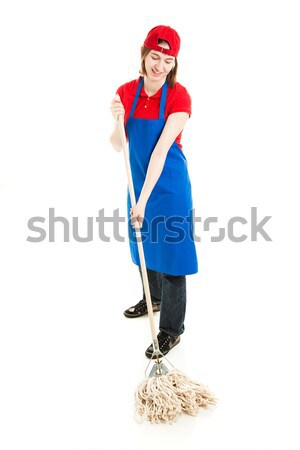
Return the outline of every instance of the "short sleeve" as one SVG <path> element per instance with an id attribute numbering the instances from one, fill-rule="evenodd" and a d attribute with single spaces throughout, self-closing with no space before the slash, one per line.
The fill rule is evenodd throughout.
<path id="1" fill-rule="evenodd" d="M 124 98 L 124 85 L 121 86 L 117 88 L 119 89 L 116 90 L 116 94 L 118 94 L 119 95 L 122 102 L 123 104 Z"/>
<path id="2" fill-rule="evenodd" d="M 176 90 L 175 90 L 170 103 L 169 114 L 175 113 L 178 112 L 187 112 L 191 117 L 192 110 L 191 97 L 188 92 L 187 89 L 178 83 L 176 83 Z"/>

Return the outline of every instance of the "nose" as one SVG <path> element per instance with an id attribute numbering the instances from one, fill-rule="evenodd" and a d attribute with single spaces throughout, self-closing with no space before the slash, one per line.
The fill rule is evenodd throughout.
<path id="1" fill-rule="evenodd" d="M 162 70 L 163 68 L 163 62 L 164 61 L 160 60 L 156 63 L 156 67 L 158 70 Z"/>

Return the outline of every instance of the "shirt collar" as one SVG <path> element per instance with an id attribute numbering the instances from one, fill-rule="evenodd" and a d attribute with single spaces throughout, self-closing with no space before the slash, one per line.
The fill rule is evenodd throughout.
<path id="1" fill-rule="evenodd" d="M 152 95 L 149 97 L 146 93 L 144 89 L 144 87 L 143 85 L 140 93 L 140 97 L 144 97 L 148 98 L 148 97 L 152 99 L 160 98 L 161 97 L 162 87 L 153 95 Z"/>

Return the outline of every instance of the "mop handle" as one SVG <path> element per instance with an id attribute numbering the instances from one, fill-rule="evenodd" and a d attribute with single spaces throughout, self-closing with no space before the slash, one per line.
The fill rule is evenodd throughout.
<path id="1" fill-rule="evenodd" d="M 152 340 L 157 348 L 157 339 L 154 321 L 153 311 L 150 292 L 148 279 L 145 260 L 142 239 L 141 235 L 140 228 L 135 227 L 135 232 L 136 236 L 141 267 L 142 277 L 146 300 L 151 331 Z M 122 147 L 124 158 L 126 170 L 129 189 L 131 203 L 132 207 L 136 205 L 136 202 L 132 176 L 129 159 L 127 145 L 127 141 L 125 133 L 124 124 L 124 115 L 120 114 L 118 117 L 118 127 L 121 140 Z"/>

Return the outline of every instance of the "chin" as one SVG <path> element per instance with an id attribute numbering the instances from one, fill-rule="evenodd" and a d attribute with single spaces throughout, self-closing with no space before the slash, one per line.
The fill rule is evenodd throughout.
<path id="1" fill-rule="evenodd" d="M 147 71 L 147 77 L 149 78 L 153 81 L 161 81 L 161 80 L 166 78 L 167 77 L 163 74 L 159 76 L 155 76 L 152 72 L 151 70 L 149 74 Z"/>
<path id="2" fill-rule="evenodd" d="M 151 79 L 154 81 L 160 81 L 165 78 L 163 76 L 159 77 L 152 76 Z"/>

